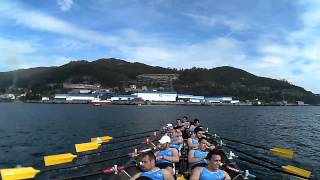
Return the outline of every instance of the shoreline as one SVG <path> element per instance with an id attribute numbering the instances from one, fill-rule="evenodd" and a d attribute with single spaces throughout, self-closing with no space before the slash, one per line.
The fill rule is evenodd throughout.
<path id="1" fill-rule="evenodd" d="M 119 105 L 137 105 L 141 106 L 150 105 L 164 105 L 183 106 L 320 106 L 318 105 L 312 105 L 306 104 L 302 105 L 294 104 L 279 104 L 275 103 L 261 104 L 260 105 L 251 103 L 239 103 L 235 104 L 225 103 L 202 103 L 182 102 L 160 102 L 140 101 L 113 101 L 112 104 L 104 105 L 98 105 L 100 106 Z M 24 104 L 25 103 L 33 103 L 52 104 L 86 104 L 91 105 L 86 101 L 53 101 L 55 100 L 49 101 L 43 101 L 29 100 L 27 101 L 23 101 Z M 22 101 L 15 101 L 11 103 L 17 103 L 22 102 Z"/>

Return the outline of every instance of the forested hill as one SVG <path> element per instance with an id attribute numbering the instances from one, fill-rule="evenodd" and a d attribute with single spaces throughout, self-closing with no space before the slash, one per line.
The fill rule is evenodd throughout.
<path id="1" fill-rule="evenodd" d="M 0 73 L 0 86 L 2 93 L 11 89 L 24 88 L 30 89 L 34 92 L 40 93 L 53 93 L 60 92 L 62 83 L 98 83 L 105 87 L 122 87 L 128 82 L 135 82 L 137 75 L 144 74 L 179 74 L 179 79 L 172 84 L 172 88 L 179 93 L 187 93 L 197 95 L 211 96 L 224 95 L 229 95 L 241 100 L 252 99 L 258 98 L 264 101 L 269 102 L 286 100 L 290 102 L 301 101 L 312 104 L 319 103 L 319 97 L 300 87 L 291 84 L 287 82 L 263 77 L 259 77 L 237 68 L 226 66 L 209 69 L 197 68 L 187 69 L 181 70 L 150 66 L 142 63 L 132 63 L 117 59 L 100 59 L 92 62 L 84 61 L 73 61 L 67 64 L 57 67 L 43 67 L 24 69 L 8 72 L 4 72 Z"/>

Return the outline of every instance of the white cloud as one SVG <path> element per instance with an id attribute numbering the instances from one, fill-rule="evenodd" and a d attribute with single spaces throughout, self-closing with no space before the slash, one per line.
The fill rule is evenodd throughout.
<path id="1" fill-rule="evenodd" d="M 74 39 L 64 38 L 60 38 L 62 39 L 58 39 L 55 43 L 55 47 L 52 48 L 59 50 L 58 51 L 64 50 L 62 51 L 73 51 L 86 50 L 93 47 L 93 45 L 91 43 L 80 41 Z"/>
<path id="2" fill-rule="evenodd" d="M 279 31 L 271 29 L 268 33 L 261 33 L 259 39 L 239 40 L 225 37 L 205 40 L 200 42 L 179 42 L 157 34 L 140 32 L 128 29 L 124 30 L 119 29 L 116 34 L 108 35 L 101 32 L 92 30 L 87 27 L 84 28 L 52 16 L 46 13 L 23 7 L 17 4 L 0 1 L 0 18 L 10 20 L 19 25 L 38 31 L 54 33 L 62 36 L 61 47 L 70 50 L 78 50 L 97 45 L 106 47 L 107 57 L 116 57 L 131 60 L 131 59 L 152 65 L 181 68 L 189 68 L 194 66 L 210 68 L 218 66 L 227 65 L 237 67 L 258 75 L 280 79 L 284 78 L 294 83 L 314 92 L 320 92 L 320 87 L 316 81 L 320 79 L 320 38 L 318 38 L 320 21 L 320 3 L 315 3 L 318 1 L 300 1 L 299 4 L 305 7 L 305 11 L 300 17 L 303 26 L 298 30 L 291 31 L 287 30 Z M 38 52 L 36 46 L 31 42 L 6 40 L 2 38 L 0 41 L 0 48 L 9 47 L 15 47 L 13 52 L 1 48 L 1 52 L 10 52 L 0 55 L 1 60 L 6 59 L 6 64 L 11 61 L 26 67 L 33 65 L 45 65 L 44 62 L 49 65 L 57 64 L 66 62 L 70 59 L 63 56 L 50 56 L 45 60 L 41 60 L 41 55 L 34 55 Z M 214 28 L 220 26 L 230 29 L 230 32 L 235 31 L 242 31 L 250 29 L 250 25 L 237 17 L 233 18 L 225 16 L 205 16 L 197 14 L 186 14 L 197 22 L 208 27 Z M 249 49 L 248 41 L 253 44 Z M 269 38 L 269 42 L 264 40 Z M 249 51 L 253 52 L 253 56 Z"/>
<path id="3" fill-rule="evenodd" d="M 243 52 L 241 48 L 240 42 L 230 38 L 218 38 L 202 42 L 186 44 L 172 44 L 161 41 L 153 40 L 158 44 L 152 43 L 146 43 L 150 46 L 145 46 L 142 44 L 137 44 L 136 46 L 130 47 L 125 46 L 120 49 L 120 52 L 125 59 L 135 59 L 146 63 L 151 65 L 155 65 L 167 67 L 183 68 L 200 67 L 212 68 L 213 67 L 225 65 L 240 64 L 246 59 L 246 55 Z"/>
<path id="4" fill-rule="evenodd" d="M 61 65 L 66 63 L 73 59 L 74 58 L 63 57 L 65 56 L 47 55 L 42 55 L 39 51 L 40 45 L 34 42 L 26 41 L 21 41 L 3 38 L 0 38 L 0 51 L 6 53 L 0 53 L 0 65 L 8 70 L 12 70 L 22 68 L 27 68 L 40 66 L 44 66 Z"/>
<path id="5" fill-rule="evenodd" d="M 0 2 L 0 18 L 3 18 L 13 20 L 19 25 L 22 25 L 35 30 L 44 31 L 49 32 L 56 33 L 83 40 L 98 44 L 106 45 L 118 43 L 118 39 L 112 36 L 108 36 L 99 32 L 84 28 L 79 27 L 75 25 L 69 23 L 63 20 L 53 17 L 41 12 L 30 9 L 26 9 L 17 4 L 10 3 Z"/>
<path id="6" fill-rule="evenodd" d="M 280 79 L 284 78 L 296 85 L 301 86 L 316 93 L 320 93 L 320 84 L 315 82 L 320 81 L 320 40 L 319 36 L 320 18 L 320 1 L 304 0 L 303 1 L 298 1 L 299 8 L 303 8 L 304 12 L 300 15 L 301 27 L 297 30 L 285 30 L 287 31 L 277 33 L 273 32 L 273 36 L 271 41 L 268 35 L 260 35 L 260 41 L 258 40 L 256 49 L 258 56 L 252 61 L 255 63 L 250 63 L 245 69 L 261 76 L 265 76 Z M 264 40 L 269 39 L 268 42 Z"/>
<path id="7" fill-rule="evenodd" d="M 36 50 L 34 46 L 28 42 L 22 41 L 14 41 L 3 38 L 0 38 L 0 51 L 3 53 L 0 53 L 0 61 L 3 67 L 4 66 L 11 67 L 9 66 L 15 67 L 19 65 L 22 57 L 29 55 L 35 52 Z"/>
<path id="8" fill-rule="evenodd" d="M 71 8 L 73 4 L 73 0 L 57 0 L 57 2 L 59 6 L 62 11 L 67 11 Z"/>
<path id="9" fill-rule="evenodd" d="M 197 22 L 203 24 L 201 25 L 212 27 L 214 28 L 222 25 L 223 26 L 227 27 L 232 31 L 241 31 L 249 29 L 249 25 L 245 22 L 240 20 L 241 19 L 232 19 L 226 16 L 217 15 L 215 16 L 207 16 L 196 14 L 188 13 L 190 14 L 185 14 L 188 16 L 192 18 Z"/>

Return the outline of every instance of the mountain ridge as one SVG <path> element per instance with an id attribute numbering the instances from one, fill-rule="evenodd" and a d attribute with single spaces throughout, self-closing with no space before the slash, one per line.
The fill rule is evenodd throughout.
<path id="1" fill-rule="evenodd" d="M 102 58 L 90 62 L 85 60 L 73 61 L 60 66 L 46 67 L 39 67 L 27 69 L 20 69 L 8 72 L 0 72 L 0 87 L 2 92 L 6 92 L 9 89 L 20 88 L 24 88 L 32 90 L 32 92 L 42 94 L 49 94 L 61 92 L 61 83 L 98 83 L 105 87 L 120 87 L 120 91 L 129 84 L 137 81 L 137 75 L 144 74 L 179 74 L 179 79 L 171 84 L 171 89 L 181 93 L 190 93 L 196 95 L 212 96 L 219 95 L 229 95 L 241 100 L 251 99 L 258 99 L 267 102 L 283 101 L 284 100 L 289 102 L 302 101 L 312 104 L 317 104 L 320 102 L 319 97 L 301 87 L 292 84 L 286 81 L 264 77 L 260 77 L 241 69 L 228 66 L 215 67 L 210 69 L 200 68 L 183 69 L 181 70 L 149 65 L 137 62 L 128 62 L 124 60 L 113 58 Z"/>

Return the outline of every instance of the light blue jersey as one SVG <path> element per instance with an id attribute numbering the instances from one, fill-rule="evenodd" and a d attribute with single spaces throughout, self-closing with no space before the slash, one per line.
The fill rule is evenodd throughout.
<path id="1" fill-rule="evenodd" d="M 142 172 L 140 175 L 140 177 L 147 177 L 153 180 L 164 180 L 164 178 L 163 171 L 160 169 L 155 170 L 150 172 Z"/>
<path id="2" fill-rule="evenodd" d="M 199 180 L 224 180 L 224 172 L 222 170 L 218 170 L 213 172 L 208 170 L 208 169 L 204 167 L 203 169 L 202 167 L 202 169 Z"/>
<path id="3" fill-rule="evenodd" d="M 170 149 L 166 149 L 168 150 L 160 151 L 159 151 L 155 153 L 156 155 L 156 157 L 163 156 L 172 157 L 173 155 L 173 151 Z M 156 164 L 165 163 L 172 163 L 164 159 L 161 159 L 157 161 Z"/>

